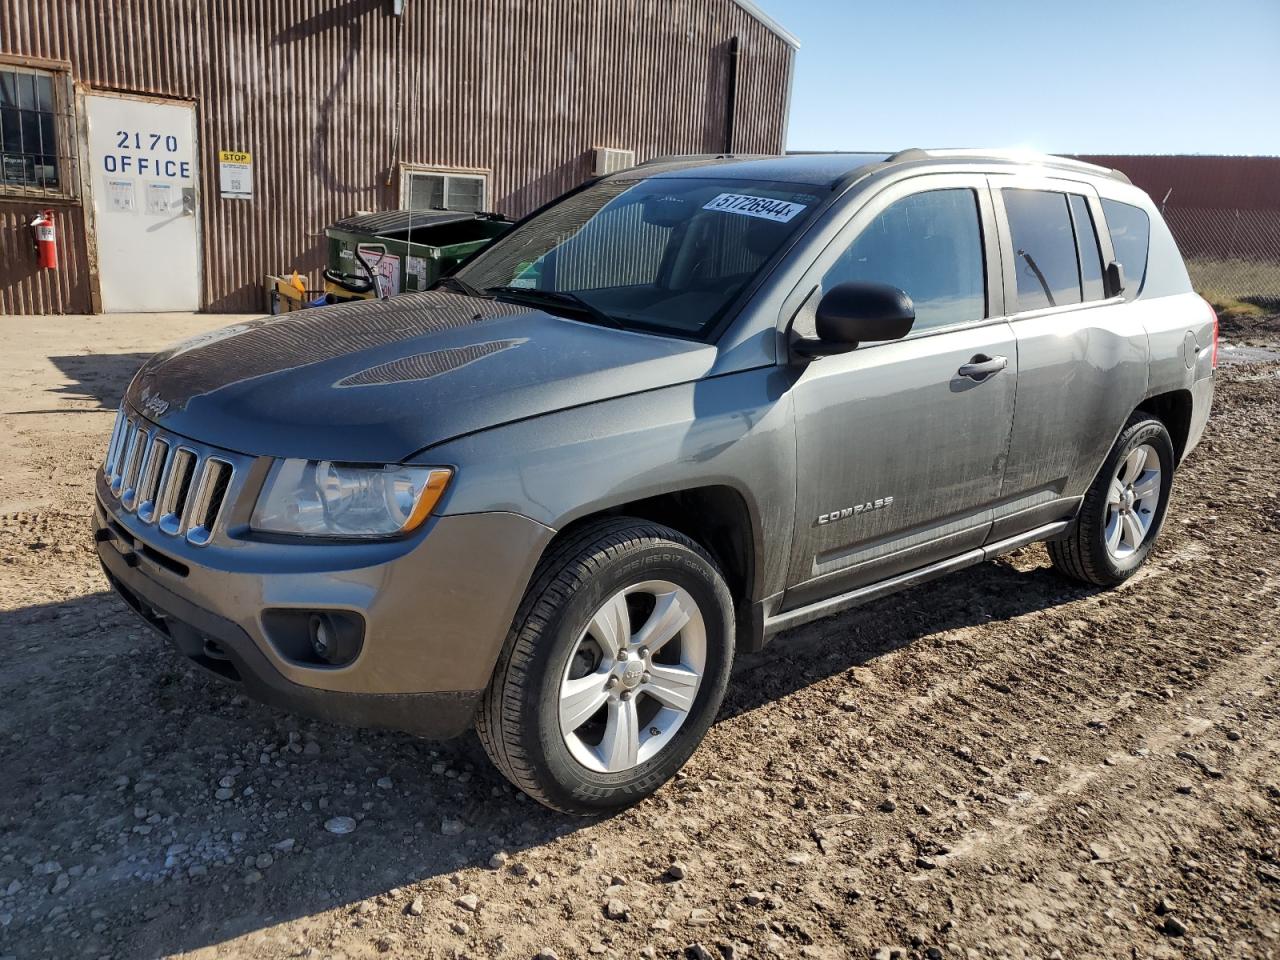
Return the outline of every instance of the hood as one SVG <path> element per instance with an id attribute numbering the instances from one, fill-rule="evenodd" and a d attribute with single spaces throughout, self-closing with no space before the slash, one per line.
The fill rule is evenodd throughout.
<path id="1" fill-rule="evenodd" d="M 716 354 L 712 345 L 595 326 L 513 304 L 436 291 L 306 310 L 230 326 L 195 338 L 157 354 L 140 369 L 125 395 L 130 405 L 172 432 L 239 453 L 360 462 L 397 462 L 427 447 L 466 433 L 591 402 L 700 379 L 710 369 Z"/>

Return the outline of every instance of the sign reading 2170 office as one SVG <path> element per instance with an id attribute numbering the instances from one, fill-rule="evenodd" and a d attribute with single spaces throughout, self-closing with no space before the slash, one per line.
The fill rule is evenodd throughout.
<path id="1" fill-rule="evenodd" d="M 115 149 L 104 154 L 102 160 L 105 171 L 111 174 L 135 173 L 150 176 L 184 180 L 191 179 L 191 162 L 174 156 L 179 150 L 179 139 L 173 134 L 146 133 L 136 130 L 117 130 L 115 136 Z"/>

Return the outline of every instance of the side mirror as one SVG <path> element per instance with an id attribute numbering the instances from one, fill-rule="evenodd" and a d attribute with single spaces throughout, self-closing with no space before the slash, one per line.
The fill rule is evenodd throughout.
<path id="1" fill-rule="evenodd" d="M 1118 261 L 1112 261 L 1106 266 L 1105 276 L 1106 293 L 1108 297 L 1118 296 L 1124 291 L 1126 284 L 1123 267 Z"/>
<path id="2" fill-rule="evenodd" d="M 859 343 L 901 339 L 910 331 L 915 319 L 914 303 L 902 289 L 886 284 L 852 282 L 837 285 L 824 294 L 816 310 L 816 339 L 801 339 L 793 343 L 792 348 L 801 356 L 812 358 L 852 351 Z"/>

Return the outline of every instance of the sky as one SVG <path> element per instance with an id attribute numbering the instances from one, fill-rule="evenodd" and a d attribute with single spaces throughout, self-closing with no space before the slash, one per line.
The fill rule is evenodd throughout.
<path id="1" fill-rule="evenodd" d="M 909 147 L 1020 147 L 1055 153 L 1123 153 L 1280 154 L 1280 0 L 1077 0 L 1055 3 L 1032 0 L 755 0 L 756 5 L 799 38 L 787 146 L 791 150 L 894 150 Z"/>

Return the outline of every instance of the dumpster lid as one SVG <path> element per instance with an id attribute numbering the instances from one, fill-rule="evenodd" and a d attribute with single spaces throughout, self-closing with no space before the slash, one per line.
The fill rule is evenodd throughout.
<path id="1" fill-rule="evenodd" d="M 425 211 L 394 210 L 354 215 L 335 222 L 330 228 L 345 231 L 378 235 L 414 228 L 439 226 L 450 223 L 470 221 L 476 219 L 503 219 L 492 214 L 438 210 Z"/>

